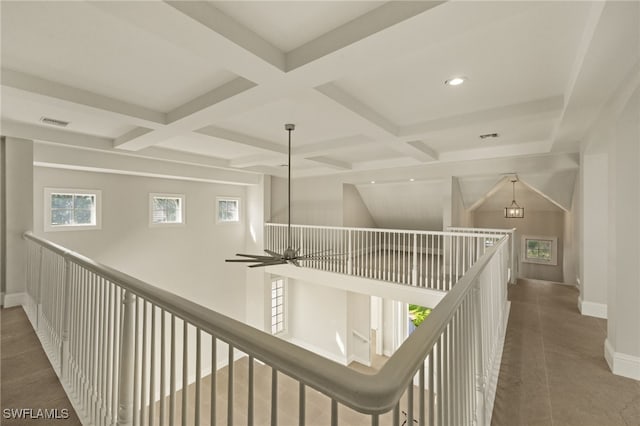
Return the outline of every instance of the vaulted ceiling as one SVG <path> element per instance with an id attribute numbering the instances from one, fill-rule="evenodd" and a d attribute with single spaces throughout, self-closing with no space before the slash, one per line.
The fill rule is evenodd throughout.
<path id="1" fill-rule="evenodd" d="M 286 158 L 286 122 L 296 123 L 293 154 L 296 177 L 482 159 L 576 151 L 589 127 L 620 82 L 639 68 L 632 38 L 637 37 L 638 3 L 553 1 L 404 2 L 334 1 L 150 2 L 34 2 L 2 1 L 2 134 L 89 150 L 195 162 L 201 165 L 281 175 Z M 42 116 L 70 122 L 64 129 L 41 122 Z M 456 75 L 468 78 L 464 84 L 454 87 L 443 83 Z M 478 137 L 497 132 L 498 138 Z"/>

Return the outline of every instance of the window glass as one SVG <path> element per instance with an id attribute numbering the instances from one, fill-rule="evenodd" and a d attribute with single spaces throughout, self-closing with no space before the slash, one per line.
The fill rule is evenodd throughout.
<path id="1" fill-rule="evenodd" d="M 239 199 L 221 198 L 217 198 L 217 222 L 239 222 Z"/>
<path id="2" fill-rule="evenodd" d="M 182 198 L 180 197 L 152 196 L 152 223 L 156 224 L 169 223 L 182 223 Z"/>
<path id="3" fill-rule="evenodd" d="M 45 222 L 44 227 L 46 232 L 69 229 L 97 229 L 100 227 L 99 200 L 101 193 L 99 190 L 66 190 L 49 188 L 45 188 Z"/>
<path id="4" fill-rule="evenodd" d="M 284 278 L 279 278 L 272 281 L 271 301 L 272 317 L 271 326 L 272 334 L 278 334 L 285 331 L 285 293 Z"/>

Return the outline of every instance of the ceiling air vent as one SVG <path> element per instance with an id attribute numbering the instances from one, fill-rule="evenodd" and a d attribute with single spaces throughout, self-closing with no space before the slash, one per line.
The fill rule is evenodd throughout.
<path id="1" fill-rule="evenodd" d="M 488 134 L 483 134 L 479 136 L 481 138 L 479 139 L 495 138 L 499 137 L 499 134 L 497 133 L 490 133 Z"/>
<path id="2" fill-rule="evenodd" d="M 61 127 L 65 127 L 69 125 L 69 122 L 55 119 L 47 117 L 41 117 L 40 120 L 41 122 L 46 124 L 53 125 Z"/>

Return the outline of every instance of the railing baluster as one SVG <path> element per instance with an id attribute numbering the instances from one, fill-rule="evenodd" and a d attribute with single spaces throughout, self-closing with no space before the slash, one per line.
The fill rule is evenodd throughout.
<path id="1" fill-rule="evenodd" d="M 165 353 L 166 349 L 165 335 L 166 321 L 165 310 L 161 308 L 160 319 L 160 374 L 159 405 L 159 425 L 164 426 L 165 422 L 165 399 L 166 385 L 165 381 L 166 371 L 166 357 Z"/>
<path id="2" fill-rule="evenodd" d="M 278 406 L 278 373 L 276 369 L 272 367 L 271 392 L 271 417 L 270 426 L 276 426 L 277 424 L 278 412 L 277 414 Z"/>
<path id="3" fill-rule="evenodd" d="M 147 370 L 147 308 L 148 303 L 145 301 L 143 301 L 142 318 L 142 348 L 141 371 L 140 401 L 141 401 L 140 419 L 139 421 L 140 425 L 144 425 L 145 421 L 145 413 L 146 409 L 145 405 L 146 401 L 146 388 L 145 386 Z"/>
<path id="4" fill-rule="evenodd" d="M 217 388 L 216 384 L 217 370 L 217 345 L 215 336 L 211 334 L 211 364 L 210 387 L 210 425 L 215 426 L 217 422 Z"/>
<path id="5" fill-rule="evenodd" d="M 338 405 L 336 400 L 332 399 L 331 402 L 331 426 L 338 426 Z"/>
<path id="6" fill-rule="evenodd" d="M 183 319 L 183 341 L 182 343 L 183 347 L 182 368 L 183 366 L 182 375 L 182 407 L 181 411 L 182 419 L 182 426 L 187 426 L 188 418 L 188 322 Z"/>
<path id="7" fill-rule="evenodd" d="M 250 355 L 248 358 L 248 384 L 247 421 L 247 426 L 253 426 L 254 420 L 254 358 Z"/>
<path id="8" fill-rule="evenodd" d="M 140 311 L 139 306 L 140 299 L 135 296 L 134 323 L 134 364 L 133 387 L 134 398 L 133 403 L 133 410 L 134 418 L 133 425 L 142 424 L 142 419 L 138 420 L 142 415 L 144 401 L 139 392 L 143 387 L 139 385 L 139 375 L 145 373 L 140 371 L 140 344 L 139 340 L 140 324 Z"/>
<path id="9" fill-rule="evenodd" d="M 425 367 L 424 361 L 420 367 L 419 374 L 419 423 L 418 421 L 419 426 L 424 426 L 425 424 Z M 429 354 L 428 356 L 430 359 L 431 357 Z M 428 390 L 431 391 L 431 389 Z"/>
<path id="10" fill-rule="evenodd" d="M 306 389 L 304 383 L 299 382 L 299 418 L 299 426 L 305 426 L 306 408 Z"/>
<path id="11" fill-rule="evenodd" d="M 170 357 L 170 388 L 169 415 L 169 426 L 173 426 L 175 423 L 175 412 L 176 400 L 175 402 L 176 394 L 175 396 L 176 388 L 176 355 L 175 316 L 173 313 L 171 316 Z"/>
<path id="12" fill-rule="evenodd" d="M 156 308 L 152 303 L 150 310 L 151 318 L 150 341 L 150 369 L 149 392 L 149 404 L 148 413 L 149 425 L 153 426 L 155 422 L 155 373 L 156 369 L 155 360 L 155 348 L 156 344 L 155 337 L 156 332 L 155 319 Z"/>
<path id="13" fill-rule="evenodd" d="M 398 402 L 394 407 L 393 409 L 392 416 L 393 426 L 400 426 L 400 407 Z"/>
<path id="14" fill-rule="evenodd" d="M 233 346 L 229 343 L 228 350 L 228 380 L 227 411 L 227 426 L 233 426 L 234 387 L 234 350 Z"/>
<path id="15" fill-rule="evenodd" d="M 201 332 L 200 328 L 196 328 L 196 356 L 195 397 L 195 414 L 194 425 L 199 426 L 201 421 L 200 404 L 201 406 L 201 339 Z"/>

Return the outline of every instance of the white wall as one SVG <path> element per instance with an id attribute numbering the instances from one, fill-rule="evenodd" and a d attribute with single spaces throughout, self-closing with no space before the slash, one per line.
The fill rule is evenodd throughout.
<path id="1" fill-rule="evenodd" d="M 631 96 L 613 125 L 608 147 L 609 166 L 608 193 L 609 220 L 608 235 L 609 247 L 607 283 L 608 317 L 608 330 L 605 354 L 608 362 L 614 373 L 640 380 L 640 299 L 640 226 L 638 213 L 640 209 L 640 124 L 640 85 L 636 84 Z"/>
<path id="2" fill-rule="evenodd" d="M 443 207 L 449 203 L 444 195 L 447 184 L 440 180 L 431 180 L 429 181 L 409 181 L 385 183 L 365 184 L 357 185 L 357 188 L 373 219 L 380 228 L 395 229 L 428 230 L 441 231 L 443 224 Z"/>
<path id="3" fill-rule="evenodd" d="M 5 257 L 5 286 L 6 292 L 4 302 L 6 307 L 23 303 L 23 294 L 26 289 L 26 243 L 22 237 L 23 233 L 33 228 L 33 142 L 9 137 L 5 141 L 4 163 L 5 191 L 5 213 L 4 217 L 6 245 L 2 251 Z"/>
<path id="4" fill-rule="evenodd" d="M 557 282 L 564 282 L 563 273 L 563 262 L 564 212 L 558 208 L 557 211 L 527 211 L 525 205 L 525 217 L 521 219 L 508 219 L 504 217 L 504 211 L 474 211 L 473 216 L 474 226 L 482 228 L 517 228 L 515 239 L 518 248 L 521 247 L 521 239 L 522 235 L 545 236 L 558 237 L 557 258 L 557 265 L 543 265 L 521 262 L 523 254 L 520 252 L 519 277 L 552 281 Z"/>
<path id="5" fill-rule="evenodd" d="M 289 315 L 288 326 L 288 337 L 293 343 L 340 363 L 347 364 L 348 360 L 348 302 L 347 291 L 293 279 L 289 279 L 288 290 L 288 311 Z"/>
<path id="6" fill-rule="evenodd" d="M 459 179 L 455 177 L 451 177 L 451 211 L 450 224 L 446 225 L 443 223 L 445 230 L 447 226 L 458 227 L 471 227 L 472 225 L 471 212 L 465 208 L 463 196 L 460 185 Z"/>
<path id="7" fill-rule="evenodd" d="M 237 186 L 66 170 L 36 167 L 34 171 L 34 233 L 161 288 L 172 292 L 239 320 L 245 321 L 245 267 L 223 262 L 244 250 L 246 222 L 244 213 L 240 224 L 216 224 L 215 196 L 239 196 L 244 207 L 245 187 Z M 102 193 L 102 230 L 43 232 L 43 192 L 45 187 L 100 189 Z M 150 192 L 178 193 L 186 196 L 186 225 L 166 228 L 148 226 L 148 205 Z"/>
<path id="8" fill-rule="evenodd" d="M 607 318 L 607 291 L 606 284 L 608 280 L 606 264 L 608 245 L 608 235 L 609 209 L 608 205 L 609 177 L 608 155 L 604 153 L 585 153 L 581 156 L 582 162 L 582 204 L 581 208 L 582 220 L 582 240 L 581 250 L 582 264 L 580 300 L 579 304 L 582 314 Z"/>
<path id="9" fill-rule="evenodd" d="M 335 179 L 311 178 L 292 179 L 292 197 L 291 209 L 292 213 L 291 224 L 342 226 L 343 216 L 343 183 Z M 275 223 L 287 223 L 287 179 L 273 177 L 271 181 L 271 220 Z"/>
<path id="10" fill-rule="evenodd" d="M 371 296 L 352 292 L 347 292 L 347 333 L 349 362 L 356 361 L 366 365 L 370 365 L 370 348 L 371 312 Z"/>
<path id="11" fill-rule="evenodd" d="M 348 227 L 376 228 L 377 224 L 368 209 L 355 185 L 347 184 L 343 184 L 343 226 Z"/>

